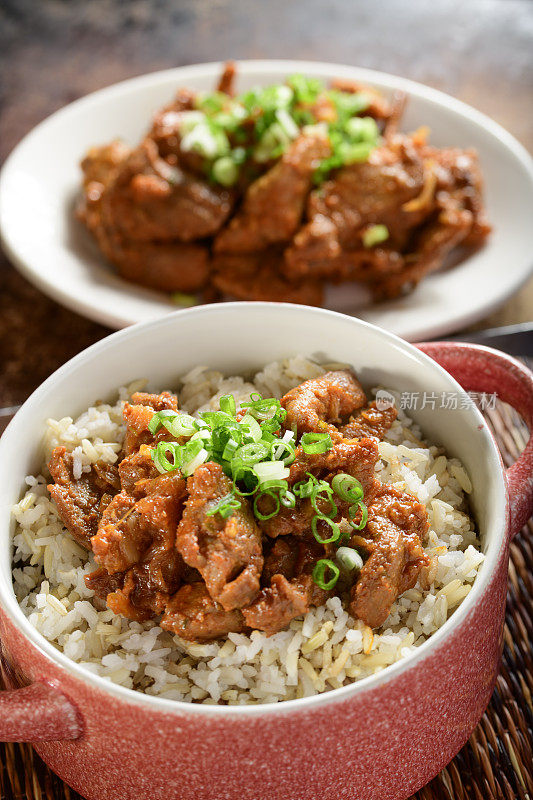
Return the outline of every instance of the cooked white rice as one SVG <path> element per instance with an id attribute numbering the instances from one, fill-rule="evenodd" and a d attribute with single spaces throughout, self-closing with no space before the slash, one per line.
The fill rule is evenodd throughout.
<path id="1" fill-rule="evenodd" d="M 338 687 L 377 672 L 408 655 L 443 625 L 469 592 L 484 558 L 464 497 L 471 489 L 470 481 L 459 460 L 447 457 L 443 450 L 424 441 L 416 425 L 400 409 L 398 418 L 379 447 L 381 458 L 376 466 L 381 480 L 413 493 L 428 508 L 430 530 L 425 549 L 431 560 L 428 590 L 419 584 L 399 598 L 382 628 L 375 632 L 348 614 L 338 596 L 291 623 L 288 629 L 269 637 L 256 630 L 249 635 L 230 633 L 225 640 L 204 644 L 187 643 L 161 629 L 155 622 L 137 623 L 115 615 L 109 610 L 100 610 L 93 603 L 94 593 L 86 588 L 83 578 L 96 567 L 92 558 L 68 535 L 46 490 L 46 465 L 42 475 L 26 477 L 28 489 L 13 511 L 16 519 L 13 574 L 15 592 L 25 615 L 43 636 L 86 669 L 120 685 L 162 697 L 189 702 L 237 704 L 266 703 L 309 696 Z M 268 365 L 249 382 L 198 366 L 181 380 L 179 395 L 181 409 L 191 412 L 217 407 L 220 395 L 231 392 L 243 401 L 253 391 L 279 397 L 294 386 L 324 370 L 301 356 Z M 124 434 L 121 405 L 128 395 L 145 385 L 140 382 L 120 391 L 115 405 L 97 403 L 76 419 L 48 420 L 45 442 L 45 464 L 54 446 L 64 445 L 73 452 L 78 476 L 98 459 L 115 463 Z"/>

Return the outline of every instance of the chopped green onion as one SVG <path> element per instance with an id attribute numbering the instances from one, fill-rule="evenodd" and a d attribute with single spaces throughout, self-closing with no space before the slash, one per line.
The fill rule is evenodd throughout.
<path id="1" fill-rule="evenodd" d="M 375 224 L 367 227 L 363 234 L 362 240 L 365 248 L 370 248 L 385 241 L 389 238 L 389 231 L 386 225 L 380 224 Z"/>
<path id="2" fill-rule="evenodd" d="M 344 126 L 344 130 L 354 142 L 369 142 L 375 144 L 379 136 L 379 130 L 376 121 L 371 117 L 352 117 L 345 122 Z"/>
<path id="3" fill-rule="evenodd" d="M 305 76 L 301 74 L 292 74 L 287 80 L 287 84 L 293 89 L 295 100 L 299 103 L 309 105 L 315 102 L 319 94 L 324 91 L 324 85 L 322 81 L 318 79 Z"/>
<path id="4" fill-rule="evenodd" d="M 181 140 L 180 147 L 183 152 L 195 151 L 206 158 L 211 159 L 225 155 L 229 152 L 230 148 L 228 138 L 222 129 L 218 129 L 211 125 L 207 121 L 198 123 Z"/>
<path id="5" fill-rule="evenodd" d="M 338 524 L 328 517 L 319 514 L 314 516 L 311 522 L 311 526 L 313 534 L 318 543 L 323 544 L 333 543 L 339 539 L 341 534 L 340 528 Z M 326 523 L 331 528 L 332 532 L 331 536 L 328 538 L 323 538 L 318 530 L 318 523 L 321 522 Z"/>
<path id="6" fill-rule="evenodd" d="M 331 484 L 332 488 L 341 499 L 341 500 L 352 503 L 356 503 L 363 498 L 363 489 L 361 483 L 354 477 L 346 473 L 339 473 L 333 477 Z"/>
<path id="7" fill-rule="evenodd" d="M 293 485 L 293 489 L 294 493 L 298 496 L 303 499 L 311 496 L 313 490 L 317 483 L 317 478 L 310 473 L 305 473 L 309 476 L 307 481 L 302 480 Z"/>
<path id="8" fill-rule="evenodd" d="M 368 519 L 368 511 L 367 507 L 363 502 L 359 501 L 359 503 L 350 507 L 349 512 L 349 518 L 348 520 L 351 526 L 356 530 L 362 530 L 366 526 Z M 353 521 L 359 509 L 361 510 L 361 518 L 360 522 L 357 526 Z"/>
<path id="9" fill-rule="evenodd" d="M 300 130 L 286 109 L 280 109 L 276 111 L 275 116 L 285 134 L 291 139 L 297 138 Z"/>
<path id="10" fill-rule="evenodd" d="M 181 470 L 183 475 L 187 477 L 193 474 L 199 466 L 207 461 L 208 457 L 208 452 L 205 448 L 201 448 L 196 455 L 195 454 L 192 458 L 182 465 Z"/>
<path id="11" fill-rule="evenodd" d="M 354 143 L 346 141 L 338 145 L 338 152 L 343 165 L 349 165 L 355 163 L 361 163 L 367 161 L 370 154 L 375 147 L 375 144 L 368 142 L 360 142 Z"/>
<path id="12" fill-rule="evenodd" d="M 360 570 L 363 566 L 363 561 L 361 556 L 356 549 L 343 546 L 338 548 L 335 554 L 336 559 L 343 569 L 349 572 L 356 570 Z"/>
<path id="13" fill-rule="evenodd" d="M 337 582 L 340 574 L 340 569 L 331 559 L 321 559 L 317 561 L 312 573 L 313 581 L 322 589 L 326 591 L 333 589 Z M 332 573 L 332 577 L 327 582 L 325 577 L 328 570 Z"/>
<path id="14" fill-rule="evenodd" d="M 236 410 L 236 402 L 234 397 L 231 393 L 220 397 L 219 402 L 219 406 L 221 411 L 232 416 L 235 416 Z"/>
<path id="15" fill-rule="evenodd" d="M 166 416 L 161 420 L 164 427 L 173 435 L 177 437 L 190 437 L 198 431 L 198 423 L 193 417 L 187 414 L 176 414 L 174 417 Z"/>
<path id="16" fill-rule="evenodd" d="M 284 480 L 289 476 L 290 470 L 284 466 L 283 461 L 276 461 L 272 462 L 266 462 L 254 463 L 253 468 L 255 473 L 259 479 L 260 487 L 263 482 L 273 480 Z"/>
<path id="17" fill-rule="evenodd" d="M 242 463 L 253 465 L 269 456 L 270 450 L 269 446 L 260 442 L 253 442 L 245 445 L 240 448 L 235 455 L 238 458 L 244 462 Z"/>
<path id="18" fill-rule="evenodd" d="M 370 102 L 368 96 L 363 93 L 359 92 L 352 93 L 339 90 L 329 90 L 328 96 L 334 104 L 337 111 L 338 116 L 341 120 L 347 117 L 351 117 L 358 114 L 368 108 Z"/>
<path id="19" fill-rule="evenodd" d="M 205 513 L 207 516 L 211 516 L 215 514 L 218 514 L 224 518 L 227 518 L 242 506 L 240 502 L 231 492 L 223 497 Z"/>
<path id="20" fill-rule="evenodd" d="M 255 442 L 261 441 L 262 435 L 262 431 L 260 426 L 256 419 L 249 414 L 245 414 L 240 421 L 240 425 L 244 432 L 246 437 L 251 438 Z"/>
<path id="21" fill-rule="evenodd" d="M 232 462 L 232 471 L 234 487 L 234 491 L 238 494 L 244 496 L 249 496 L 255 493 L 259 485 L 259 481 L 252 467 L 241 463 L 234 459 Z M 238 480 L 246 487 L 244 490 L 236 485 Z"/>
<path id="22" fill-rule="evenodd" d="M 306 454 L 320 454 L 324 453 L 332 447 L 332 441 L 330 435 L 327 433 L 304 433 L 301 438 L 301 444 L 303 449 Z"/>
<path id="23" fill-rule="evenodd" d="M 279 512 L 280 506 L 280 499 L 274 492 L 270 491 L 266 491 L 255 497 L 253 506 L 255 515 L 262 521 L 269 519 L 274 516 Z M 275 504 L 274 510 L 268 514 L 264 514 L 259 510 L 258 506 L 258 502 L 268 496 L 273 500 Z"/>
<path id="24" fill-rule="evenodd" d="M 164 416 L 173 417 L 177 416 L 178 412 L 172 409 L 164 409 L 164 410 L 154 413 L 148 425 L 148 429 L 152 434 L 156 434 L 162 426 L 162 420 Z"/>
<path id="25" fill-rule="evenodd" d="M 310 497 L 311 503 L 314 509 L 320 516 L 324 516 L 329 518 L 333 518 L 337 515 L 338 509 L 332 497 L 333 493 L 330 486 L 324 481 L 319 482 L 326 485 L 324 486 L 316 486 Z M 330 510 L 327 512 L 317 506 L 317 501 L 327 501 L 330 505 Z"/>
<path id="26" fill-rule="evenodd" d="M 182 136 L 191 132 L 198 124 L 206 124 L 207 121 L 206 116 L 201 110 L 190 110 L 179 112 L 179 129 Z"/>
<path id="27" fill-rule="evenodd" d="M 275 439 L 271 443 L 271 456 L 274 461 L 282 460 L 286 467 L 293 463 L 296 457 L 295 446 L 292 441 L 285 439 Z M 281 458 L 285 452 L 286 453 L 285 457 Z"/>
<path id="28" fill-rule="evenodd" d="M 288 508 L 294 508 L 296 504 L 296 499 L 294 494 L 288 489 L 284 494 L 280 494 L 280 500 L 282 505 Z"/>
<path id="29" fill-rule="evenodd" d="M 175 304 L 185 308 L 186 307 L 191 307 L 199 304 L 199 302 L 196 296 L 180 292 L 173 292 L 170 296 L 171 301 Z"/>
<path id="30" fill-rule="evenodd" d="M 257 393 L 252 393 L 250 402 L 245 402 L 241 404 L 243 408 L 250 408 L 249 413 L 257 419 L 262 420 L 269 420 L 278 417 L 282 420 L 286 418 L 286 411 L 281 406 L 280 401 L 274 398 L 263 398 Z"/>
<path id="31" fill-rule="evenodd" d="M 180 467 L 182 463 L 182 454 L 180 445 L 172 442 L 160 442 L 152 451 L 151 456 L 158 471 L 162 473 L 172 471 Z M 172 454 L 172 462 L 167 457 L 167 453 Z"/>
<path id="32" fill-rule="evenodd" d="M 227 187 L 233 186 L 237 182 L 239 175 L 239 170 L 237 165 L 231 157 L 232 156 L 222 156 L 215 161 L 212 167 L 212 178 L 218 183 Z"/>

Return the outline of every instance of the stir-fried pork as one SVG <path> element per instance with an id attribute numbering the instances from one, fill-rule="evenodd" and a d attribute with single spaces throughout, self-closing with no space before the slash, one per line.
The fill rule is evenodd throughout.
<path id="1" fill-rule="evenodd" d="M 205 641 L 234 632 L 257 629 L 273 635 L 314 606 L 323 604 L 333 589 L 316 580 L 315 571 L 319 560 L 335 558 L 337 544 L 330 542 L 332 527 L 339 525 L 366 560 L 351 589 L 350 612 L 374 628 L 384 623 L 396 598 L 415 584 L 422 569 L 429 563 L 422 546 L 429 526 L 425 507 L 410 494 L 380 483 L 377 475 L 378 443 L 397 417 L 394 407 L 380 409 L 375 402 L 368 405 L 361 385 L 349 370 L 335 370 L 303 383 L 280 400 L 287 413 L 285 424 L 289 431 L 295 425 L 300 434 L 329 432 L 333 443 L 322 453 L 305 453 L 306 440 L 297 445 L 285 486 L 294 493 L 292 506 L 279 504 L 267 493 L 255 498 L 254 506 L 241 494 L 236 505 L 221 510 L 233 490 L 233 483 L 219 464 L 209 460 L 198 466 L 186 481 L 179 468 L 161 474 L 152 457 L 154 445 L 173 437 L 164 426 L 154 434 L 148 427 L 155 413 L 165 410 L 178 411 L 176 395 L 137 393 L 123 407 L 127 430 L 118 466 L 98 462 L 75 478 L 74 456 L 63 447 L 55 448 L 49 466 L 54 482 L 49 488 L 65 525 L 77 541 L 93 551 L 98 568 L 86 578 L 87 585 L 115 613 L 138 621 L 162 617 L 161 626 L 187 640 Z M 364 525 L 362 508 L 333 491 L 332 482 L 340 472 L 360 482 L 369 519 Z M 331 486 L 331 500 L 324 494 L 300 497 L 297 484 L 315 479 Z M 349 534 L 348 518 L 363 528 Z"/>
<path id="2" fill-rule="evenodd" d="M 187 482 L 188 498 L 183 515 L 177 531 L 177 546 L 186 563 L 199 570 L 212 597 L 226 610 L 241 608 L 251 602 L 258 592 L 263 561 L 260 532 L 246 500 L 242 499 L 240 508 L 227 519 L 223 519 L 220 514 L 209 514 L 215 505 L 232 490 L 232 481 L 224 475 L 221 467 L 214 463 L 208 463 L 199 467 Z"/>

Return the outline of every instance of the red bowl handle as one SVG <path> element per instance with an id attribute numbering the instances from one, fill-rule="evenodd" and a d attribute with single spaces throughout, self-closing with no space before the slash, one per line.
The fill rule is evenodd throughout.
<path id="1" fill-rule="evenodd" d="M 525 449 L 515 464 L 506 471 L 509 492 L 511 517 L 510 522 L 510 535 L 515 536 L 527 522 L 533 513 L 533 373 L 513 358 L 499 351 L 482 346 L 465 343 L 445 342 L 430 342 L 415 345 L 432 358 L 454 377 L 465 390 L 490 394 L 495 393 L 499 399 L 508 403 L 522 416 L 530 431 L 530 437 Z"/>
<path id="2" fill-rule="evenodd" d="M 78 738 L 81 734 L 81 727 L 77 710 L 60 690 L 49 684 L 38 682 L 22 688 L 0 692 L 0 741 L 15 742 L 57 741 Z"/>

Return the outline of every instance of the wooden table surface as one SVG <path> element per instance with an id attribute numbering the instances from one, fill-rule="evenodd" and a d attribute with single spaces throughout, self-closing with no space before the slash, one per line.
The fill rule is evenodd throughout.
<path id="1" fill-rule="evenodd" d="M 21 138 L 37 123 L 73 99 L 122 79 L 171 66 L 229 58 L 289 57 L 332 61 L 374 68 L 402 75 L 449 92 L 493 117 L 533 152 L 533 1 L 524 0 L 325 0 L 131 0 L 127 3 L 107 0 L 2 0 L 0 7 L 0 157 L 2 161 Z M 0 407 L 20 403 L 47 375 L 80 350 L 108 333 L 107 329 L 62 308 L 37 291 L 0 256 Z M 502 324 L 533 319 L 533 281 L 483 324 Z"/>

